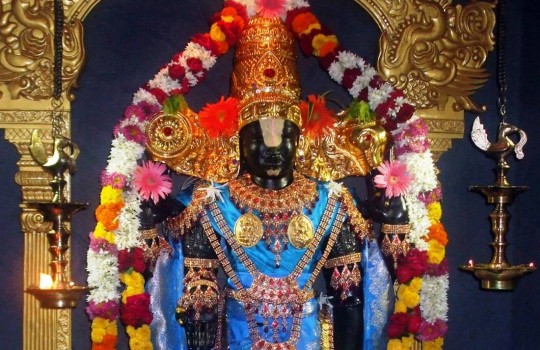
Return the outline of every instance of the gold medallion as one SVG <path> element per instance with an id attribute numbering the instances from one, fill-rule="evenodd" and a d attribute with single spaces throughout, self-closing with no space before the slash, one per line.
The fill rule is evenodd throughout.
<path id="1" fill-rule="evenodd" d="M 288 238 L 290 242 L 295 248 L 302 249 L 306 247 L 313 240 L 314 236 L 314 230 L 313 225 L 310 219 L 306 215 L 302 214 L 301 215 L 297 215 L 292 218 L 289 224 L 287 231 Z"/>
<path id="2" fill-rule="evenodd" d="M 252 247 L 258 243 L 263 236 L 263 225 L 261 221 L 257 216 L 252 213 L 243 214 L 236 222 L 234 229 L 234 234 L 236 239 L 239 244 L 245 247 Z"/>

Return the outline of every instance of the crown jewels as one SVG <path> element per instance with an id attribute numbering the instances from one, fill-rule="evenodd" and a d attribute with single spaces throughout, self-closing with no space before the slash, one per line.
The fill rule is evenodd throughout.
<path id="1" fill-rule="evenodd" d="M 231 95 L 240 100 L 239 129 L 254 121 L 267 118 L 280 118 L 292 121 L 300 128 L 302 123 L 300 110 L 298 106 L 300 90 L 297 69 L 296 54 L 293 37 L 284 24 L 279 18 L 254 17 L 250 21 L 240 37 L 237 47 L 231 85 Z"/>

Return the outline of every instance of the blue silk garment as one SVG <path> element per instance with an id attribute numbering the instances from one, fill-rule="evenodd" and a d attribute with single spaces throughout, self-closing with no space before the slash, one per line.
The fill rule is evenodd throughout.
<path id="1" fill-rule="evenodd" d="M 172 255 L 162 254 L 158 259 L 153 278 L 147 284 L 147 289 L 151 296 L 151 307 L 154 317 L 152 324 L 152 335 L 155 348 L 164 350 L 187 349 L 184 330 L 175 319 L 175 310 L 177 302 L 181 297 L 183 288 L 182 282 L 184 270 L 181 242 L 171 242 L 174 251 Z M 366 240 L 362 246 L 362 260 L 363 282 L 365 302 L 364 307 L 364 350 L 385 348 L 386 342 L 383 335 L 388 313 L 388 301 L 393 299 L 389 293 L 391 282 L 385 265 L 376 242 Z M 242 248 L 258 271 L 267 276 L 277 278 L 285 278 L 295 269 L 306 249 L 298 249 L 291 244 L 282 252 L 280 266 L 276 267 L 273 252 L 268 249 L 264 240 L 260 240 L 255 246 Z M 243 304 L 232 298 L 228 298 L 225 306 L 227 326 L 228 350 L 249 350 L 253 347 Z M 299 338 L 295 349 L 321 349 L 317 299 L 311 299 L 303 305 Z M 220 239 L 221 248 L 234 270 L 243 287 L 247 289 L 252 285 L 253 277 L 242 263 L 236 253 L 226 244 L 225 233 L 220 229 L 211 212 L 207 210 L 206 214 L 214 230 Z M 302 288 L 309 279 L 317 263 L 321 259 L 323 246 L 335 222 L 340 206 L 339 201 L 332 212 L 330 221 L 317 247 L 297 279 L 298 286 Z M 224 186 L 221 190 L 222 199 L 216 199 L 215 203 L 227 226 L 232 230 L 242 213 L 232 202 L 228 188 Z M 316 232 L 329 200 L 329 192 L 324 182 L 317 182 L 318 199 L 314 207 L 310 211 L 304 210 L 304 213 L 311 221 Z M 261 338 L 269 342 L 276 342 L 276 334 L 263 331 L 264 320 L 256 314 L 257 327 Z M 286 325 L 278 334 L 278 341 L 286 341 L 291 336 L 292 317 L 288 317 Z M 191 200 L 191 193 L 182 191 L 177 198 L 187 206 Z M 228 277 L 227 284 L 231 291 L 235 289 L 233 282 Z"/>

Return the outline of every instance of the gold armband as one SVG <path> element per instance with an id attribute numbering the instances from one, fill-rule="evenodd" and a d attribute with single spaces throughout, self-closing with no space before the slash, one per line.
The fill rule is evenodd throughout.
<path id="1" fill-rule="evenodd" d="M 391 224 L 382 224 L 381 231 L 382 232 L 386 234 L 406 234 L 410 232 L 411 226 L 410 224 L 395 224 L 397 225 Z"/>
<path id="2" fill-rule="evenodd" d="M 185 257 L 184 262 L 185 267 L 194 268 L 215 269 L 219 268 L 219 263 L 218 259 L 214 259 L 194 258 L 186 258 Z"/>

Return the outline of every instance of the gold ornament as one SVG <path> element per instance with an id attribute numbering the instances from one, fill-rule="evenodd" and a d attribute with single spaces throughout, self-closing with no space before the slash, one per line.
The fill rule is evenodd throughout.
<path id="1" fill-rule="evenodd" d="M 290 222 L 287 230 L 287 234 L 290 242 L 295 248 L 302 249 L 306 247 L 314 238 L 314 230 L 313 225 L 310 219 L 305 215 L 301 214 L 293 217 Z"/>
<path id="2" fill-rule="evenodd" d="M 245 247 L 252 247 L 260 241 L 263 236 L 263 225 L 260 219 L 255 215 L 251 213 L 246 213 L 241 216 L 235 223 L 234 231 L 235 237 L 239 244 Z"/>
<path id="3" fill-rule="evenodd" d="M 301 128 L 302 121 L 300 110 L 298 106 L 300 90 L 296 61 L 294 38 L 285 25 L 279 18 L 254 17 L 249 22 L 242 34 L 237 45 L 234 67 L 231 84 L 231 95 L 240 99 L 239 130 L 244 126 L 254 121 L 269 118 L 279 118 L 289 120 Z"/>

